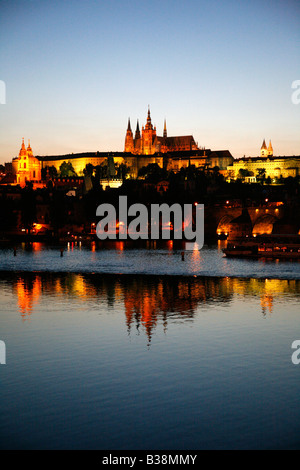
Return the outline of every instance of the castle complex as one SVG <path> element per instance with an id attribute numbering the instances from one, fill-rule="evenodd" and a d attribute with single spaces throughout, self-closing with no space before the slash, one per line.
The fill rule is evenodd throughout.
<path id="1" fill-rule="evenodd" d="M 216 167 L 229 180 L 234 180 L 242 176 L 246 182 L 256 182 L 258 176 L 263 174 L 264 178 L 270 177 L 272 183 L 276 183 L 281 178 L 300 176 L 300 156 L 274 156 L 271 141 L 269 141 L 268 148 L 264 139 L 261 147 L 260 156 L 234 159 L 228 150 L 212 150 L 198 147 L 192 135 L 167 137 L 166 119 L 164 123 L 163 136 L 158 136 L 151 120 L 149 107 L 146 123 L 140 132 L 138 120 L 134 137 L 131 128 L 131 123 L 129 118 L 125 139 L 124 152 L 95 152 L 50 156 L 34 156 L 30 144 L 26 148 L 23 139 L 19 155 L 13 159 L 10 165 L 12 169 L 13 184 L 17 184 L 24 188 L 27 181 L 31 181 L 36 188 L 45 185 L 41 177 L 42 171 L 54 166 L 59 175 L 61 165 L 65 162 L 70 162 L 77 176 L 83 176 L 86 165 L 90 164 L 94 167 L 105 164 L 112 161 L 115 166 L 125 165 L 128 170 L 128 177 L 137 178 L 141 168 L 154 163 L 167 170 L 176 172 L 183 168 L 190 166 L 207 170 L 211 170 Z M 0 184 L 7 184 L 2 179 Z"/>
<path id="2" fill-rule="evenodd" d="M 19 156 L 13 159 L 12 163 L 13 173 L 17 183 L 24 187 L 27 181 L 32 181 L 37 188 L 41 181 L 41 170 L 53 167 L 60 173 L 60 166 L 65 162 L 70 162 L 76 174 L 83 177 L 85 167 L 89 164 L 95 167 L 104 164 L 111 158 L 116 166 L 125 165 L 128 169 L 128 176 L 136 179 L 141 168 L 154 163 L 167 170 L 176 172 L 191 165 L 200 168 L 211 169 L 217 166 L 221 172 L 225 173 L 228 165 L 232 164 L 233 158 L 228 150 L 214 151 L 198 147 L 192 135 L 167 137 L 166 120 L 164 124 L 163 136 L 157 136 L 156 129 L 151 123 L 150 109 L 148 109 L 146 124 L 140 133 L 138 121 L 134 139 L 129 118 L 125 141 L 124 152 L 90 152 L 75 154 L 48 156 L 38 156 L 34 157 L 30 146 L 26 149 L 23 141 Z"/>

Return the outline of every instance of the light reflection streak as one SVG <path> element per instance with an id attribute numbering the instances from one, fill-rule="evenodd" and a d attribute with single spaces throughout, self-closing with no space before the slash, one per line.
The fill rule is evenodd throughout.
<path id="1" fill-rule="evenodd" d="M 234 278 L 168 277 L 116 276 L 103 276 L 95 274 L 70 274 L 25 273 L 14 277 L 12 284 L 13 290 L 16 294 L 20 313 L 23 321 L 30 319 L 34 311 L 38 311 L 38 306 L 42 299 L 47 302 L 47 296 L 54 294 L 59 297 L 70 297 L 84 302 L 106 300 L 108 306 L 113 307 L 116 302 L 123 305 L 126 325 L 129 334 L 135 326 L 138 331 L 141 326 L 150 342 L 153 332 L 161 322 L 166 332 L 169 319 L 175 317 L 182 320 L 191 319 L 205 306 L 214 305 L 216 302 L 229 305 L 236 296 L 252 296 L 258 299 L 262 315 L 272 314 L 275 302 L 287 293 L 300 294 L 300 281 L 272 279 L 242 279 Z M 193 256 L 199 256 L 199 252 L 195 251 Z"/>

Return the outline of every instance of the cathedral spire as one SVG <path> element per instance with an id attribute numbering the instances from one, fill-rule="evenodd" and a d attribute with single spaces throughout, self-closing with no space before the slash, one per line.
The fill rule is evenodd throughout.
<path id="1" fill-rule="evenodd" d="M 150 108 L 150 107 L 148 104 L 148 110 L 147 123 L 149 122 L 151 124 Z"/>
<path id="2" fill-rule="evenodd" d="M 151 122 L 150 107 L 148 104 L 148 111 L 147 120 L 146 124 L 145 129 L 153 129 L 152 123 Z"/>
<path id="3" fill-rule="evenodd" d="M 166 122 L 166 118 L 164 121 L 164 126 L 163 137 L 166 138 L 167 138 L 167 131 Z"/>
<path id="4" fill-rule="evenodd" d="M 133 138 L 133 134 L 131 129 L 130 118 L 128 118 L 128 125 L 125 140 L 125 146 L 124 151 L 127 152 L 133 152 L 134 146 Z"/>
<path id="5" fill-rule="evenodd" d="M 135 139 L 140 139 L 140 133 L 139 124 L 139 120 L 137 120 L 137 123 L 135 135 Z"/>

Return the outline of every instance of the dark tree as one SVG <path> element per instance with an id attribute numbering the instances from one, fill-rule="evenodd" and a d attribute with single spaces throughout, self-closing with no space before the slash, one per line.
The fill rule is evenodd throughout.
<path id="1" fill-rule="evenodd" d="M 58 173 L 56 167 L 52 165 L 51 167 L 47 166 L 41 170 L 42 179 L 46 179 L 48 177 L 51 179 L 56 178 L 58 177 Z"/>
<path id="2" fill-rule="evenodd" d="M 60 166 L 60 176 L 63 177 L 70 177 L 77 176 L 77 175 L 75 171 L 71 162 L 66 162 L 64 161 Z"/>

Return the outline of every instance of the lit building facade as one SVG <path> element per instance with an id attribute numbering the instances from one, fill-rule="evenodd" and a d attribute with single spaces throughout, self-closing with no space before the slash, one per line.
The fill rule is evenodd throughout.
<path id="1" fill-rule="evenodd" d="M 242 173 L 240 170 L 247 170 L 249 176 L 245 176 L 246 181 L 248 177 L 249 182 L 256 182 L 257 176 L 262 175 L 266 178 L 271 178 L 272 182 L 281 178 L 294 177 L 300 175 L 300 156 L 274 156 L 271 140 L 268 147 L 267 147 L 264 139 L 261 149 L 261 155 L 258 157 L 250 157 L 237 159 L 232 162 L 232 164 L 227 167 L 227 175 L 229 178 L 236 179 L 240 177 Z"/>
<path id="2" fill-rule="evenodd" d="M 163 165 L 163 159 L 162 155 L 143 155 L 137 156 L 130 153 L 120 152 L 95 152 L 97 153 L 89 152 L 91 153 L 73 154 L 62 155 L 56 156 L 38 157 L 42 168 L 54 166 L 59 173 L 61 164 L 65 162 L 71 163 L 75 173 L 79 176 L 83 176 L 83 172 L 87 164 L 93 165 L 94 167 L 106 164 L 109 158 L 113 158 L 115 166 L 124 165 L 129 168 L 129 178 L 137 178 L 139 169 L 151 163 L 157 163 L 162 169 Z"/>
<path id="3" fill-rule="evenodd" d="M 39 160 L 34 156 L 29 141 L 27 149 L 25 146 L 23 137 L 21 148 L 18 157 L 15 161 L 16 173 L 16 178 L 17 182 L 21 187 L 25 187 L 27 182 L 31 182 L 35 184 L 41 183 L 41 164 Z"/>
<path id="4" fill-rule="evenodd" d="M 280 178 L 295 177 L 300 175 L 300 156 L 274 156 L 271 141 L 267 147 L 264 139 L 260 152 L 260 156 L 234 159 L 228 150 L 213 151 L 209 149 L 198 148 L 192 136 L 172 137 L 167 137 L 166 122 L 162 139 L 156 135 L 156 129 L 152 126 L 150 113 L 149 109 L 147 123 L 140 133 L 138 124 L 135 138 L 133 139 L 129 120 L 125 143 L 126 152 L 91 152 L 51 156 L 34 156 L 30 144 L 26 148 L 23 140 L 18 157 L 14 158 L 11 165 L 16 183 L 24 187 L 27 181 L 32 182 L 35 188 L 44 186 L 41 176 L 42 169 L 53 166 L 59 174 L 61 165 L 65 162 L 71 163 L 76 175 L 83 176 L 86 165 L 90 164 L 95 167 L 106 164 L 112 158 L 115 166 L 125 165 L 128 169 L 127 177 L 137 178 L 140 169 L 150 164 L 156 164 L 161 168 L 171 171 L 177 172 L 190 166 L 207 170 L 218 169 L 228 180 L 242 177 L 247 182 L 256 182 L 258 176 L 272 179 L 271 183 L 276 183 Z"/>
<path id="5" fill-rule="evenodd" d="M 166 167 L 167 170 L 176 172 L 181 170 L 181 168 L 186 168 L 190 166 L 194 166 L 196 168 L 208 170 L 213 170 L 214 168 L 218 168 L 219 172 L 225 176 L 227 176 L 227 167 L 233 163 L 234 159 L 229 151 L 225 150 L 213 151 L 209 149 L 203 149 L 205 150 L 200 150 L 188 152 L 173 152 L 166 155 L 167 162 Z"/>
<path id="6" fill-rule="evenodd" d="M 233 163 L 234 159 L 228 150 L 214 151 L 209 149 L 205 150 L 181 151 L 162 153 L 157 153 L 150 155 L 137 155 L 126 152 L 103 152 L 80 154 L 72 154 L 59 156 L 45 157 L 38 157 L 42 168 L 54 166 L 59 173 L 62 162 L 70 162 L 75 172 L 78 176 L 82 176 L 87 163 L 96 166 L 107 163 L 108 158 L 112 157 L 116 166 L 123 164 L 130 169 L 128 174 L 130 178 L 137 178 L 140 169 L 150 164 L 156 164 L 161 168 L 166 168 L 167 171 L 172 171 L 177 172 L 192 165 L 197 168 L 210 169 L 218 167 L 221 173 L 226 176 L 227 172 L 227 167 Z"/>

